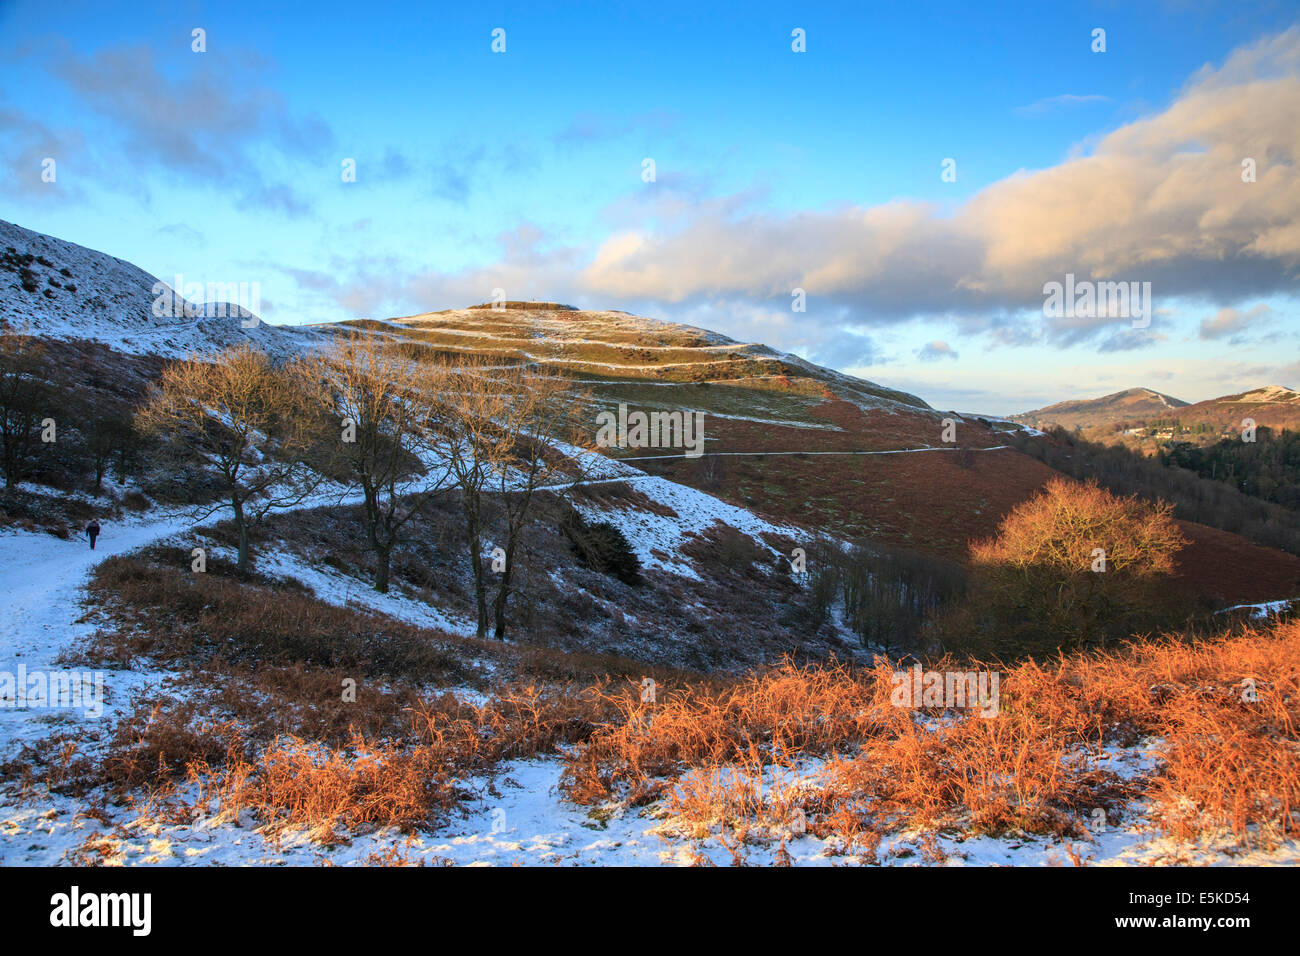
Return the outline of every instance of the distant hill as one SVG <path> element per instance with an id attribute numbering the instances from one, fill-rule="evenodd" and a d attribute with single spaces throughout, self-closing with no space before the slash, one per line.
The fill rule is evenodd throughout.
<path id="1" fill-rule="evenodd" d="M 1257 425 L 1280 429 L 1286 428 L 1294 430 L 1300 427 L 1300 392 L 1282 385 L 1268 385 L 1245 392 L 1200 402 L 1183 409 L 1177 417 L 1186 426 L 1205 423 L 1220 431 L 1239 431 L 1243 426 L 1243 420 L 1249 418 Z"/>
<path id="2" fill-rule="evenodd" d="M 1070 429 L 1078 427 L 1084 429 L 1118 424 L 1122 422 L 1135 421 L 1166 417 L 1177 410 L 1190 406 L 1187 402 L 1148 388 L 1127 389 L 1094 399 L 1065 401 L 1013 416 L 1012 420 L 1041 429 L 1057 425 Z"/>
<path id="3" fill-rule="evenodd" d="M 1241 431 L 1246 420 L 1276 429 L 1300 429 L 1300 393 L 1286 386 L 1270 385 L 1191 404 L 1147 388 L 1129 389 L 1096 399 L 1062 402 L 1014 416 L 1012 420 L 1041 429 L 1058 425 L 1071 430 L 1078 429 L 1091 440 L 1120 441 L 1129 445 L 1152 447 L 1165 443 L 1184 441 L 1204 443 Z"/>

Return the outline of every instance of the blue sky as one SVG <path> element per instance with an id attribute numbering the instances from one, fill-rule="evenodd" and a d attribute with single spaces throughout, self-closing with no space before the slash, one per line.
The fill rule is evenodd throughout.
<path id="1" fill-rule="evenodd" d="M 1300 32 L 1293 4 L 999 4 L 749 5 L 653 4 L 462 5 L 413 9 L 382 4 L 0 3 L 0 217 L 128 259 L 165 280 L 258 282 L 266 320 L 287 323 L 408 314 L 484 301 L 500 286 L 510 298 L 550 299 L 700 324 L 918 393 L 937 406 L 1002 414 L 1144 384 L 1192 401 L 1267 383 L 1300 385 L 1296 348 L 1300 213 Z M 1076 324 L 1043 316 L 1041 285 L 1069 271 L 1082 278 L 1152 281 L 1156 317 L 1142 334 L 1114 315 Z M 1258 181 L 1242 184 L 1238 157 L 1256 157 Z M 792 288 L 806 290 L 807 312 L 790 311 Z M 43 158 L 57 159 L 57 182 L 41 181 Z M 193 28 L 206 30 L 206 53 L 191 51 Z M 807 52 L 791 51 L 793 28 L 805 30 Z M 356 160 L 356 182 L 341 181 L 343 160 Z M 505 53 L 491 51 L 493 29 L 505 29 Z M 1094 28 L 1106 30 L 1106 52 L 1092 51 Z M 946 158 L 956 160 L 956 182 L 940 178 Z M 655 182 L 642 181 L 644 159 L 655 160 Z"/>

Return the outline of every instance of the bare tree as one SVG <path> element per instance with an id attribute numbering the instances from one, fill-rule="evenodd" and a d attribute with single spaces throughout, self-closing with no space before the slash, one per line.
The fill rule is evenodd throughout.
<path id="1" fill-rule="evenodd" d="M 136 420 L 142 431 L 164 437 L 172 446 L 183 445 L 215 470 L 223 483 L 223 502 L 206 509 L 200 520 L 228 503 L 239 540 L 238 567 L 246 571 L 249 567 L 249 529 L 273 509 L 294 507 L 311 494 L 323 479 L 308 463 L 320 437 L 317 407 L 295 377 L 273 367 L 266 355 L 244 345 L 225 351 L 211 363 L 192 358 L 169 365 Z"/>
<path id="2" fill-rule="evenodd" d="M 697 474 L 701 486 L 707 490 L 717 490 L 722 486 L 725 476 L 724 462 L 722 457 L 715 453 L 702 455 L 697 466 Z"/>
<path id="3" fill-rule="evenodd" d="M 429 498 L 451 486 L 451 471 L 441 461 L 431 461 L 428 426 L 449 378 L 446 366 L 416 362 L 389 348 L 376 336 L 353 333 L 324 353 L 294 362 L 290 369 L 340 428 L 337 458 L 363 491 L 367 544 L 376 557 L 375 591 L 387 593 L 392 552 L 401 540 L 404 526 L 423 509 Z"/>
<path id="4" fill-rule="evenodd" d="M 487 530 L 484 505 L 486 493 L 498 495 L 504 523 L 503 565 L 493 606 L 496 638 L 505 639 L 506 613 L 520 544 L 540 482 L 564 456 L 564 441 L 577 438 L 576 421 L 582 402 L 563 378 L 526 365 L 494 366 L 481 356 L 469 356 L 448 365 L 451 375 L 441 409 L 442 451 L 461 499 L 466 543 L 474 579 L 478 637 L 486 636 L 489 627 L 487 578 L 483 560 Z M 555 470 L 557 484 L 574 478 Z"/>
<path id="5" fill-rule="evenodd" d="M 116 408 L 98 410 L 86 409 L 85 414 L 90 426 L 85 435 L 86 452 L 93 470 L 96 494 L 101 492 L 103 480 L 107 474 L 111 463 L 116 459 L 118 463 L 119 479 L 124 478 L 126 473 L 125 463 L 130 455 L 135 436 L 129 411 Z"/>
<path id="6" fill-rule="evenodd" d="M 496 385 L 505 392 L 506 409 L 499 423 L 510 437 L 510 467 L 498 469 L 494 474 L 495 490 L 499 492 L 504 524 L 504 562 L 493 607 L 496 640 L 505 640 L 507 604 L 512 593 L 516 563 L 523 532 L 530 520 L 535 491 L 546 478 L 557 484 L 577 480 L 578 475 L 567 474 L 559 467 L 566 461 L 575 466 L 568 453 L 578 448 L 581 410 L 588 405 L 564 376 L 530 367 L 517 368 L 496 379 Z"/>
<path id="7" fill-rule="evenodd" d="M 510 454 L 511 442 L 507 433 L 495 423 L 503 411 L 503 397 L 492 387 L 491 376 L 493 369 L 481 356 L 466 356 L 461 361 L 446 364 L 452 376 L 452 385 L 442 397 L 443 404 L 440 410 L 441 450 L 460 496 L 466 546 L 472 572 L 476 605 L 476 636 L 485 637 L 488 629 L 487 589 L 483 558 L 485 532 L 483 505 L 484 492 L 497 468 L 504 468 Z"/>
<path id="8" fill-rule="evenodd" d="M 29 475 L 39 443 L 39 425 L 43 401 L 49 393 L 42 371 L 43 348 L 39 340 L 33 336 L 6 330 L 0 334 L 0 466 L 3 470 L 6 490 L 12 489 Z"/>

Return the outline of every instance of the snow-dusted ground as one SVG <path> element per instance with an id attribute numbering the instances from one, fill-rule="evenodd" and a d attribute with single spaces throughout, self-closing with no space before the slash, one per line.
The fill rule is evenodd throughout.
<path id="1" fill-rule="evenodd" d="M 308 586 L 318 599 L 340 607 L 362 607 L 381 612 L 396 619 L 421 627 L 441 630 L 465 636 L 474 636 L 476 623 L 464 618 L 449 615 L 427 603 L 406 596 L 394 590 L 386 594 L 379 594 L 363 582 L 327 567 L 314 565 L 287 550 L 262 551 L 257 555 L 256 566 L 259 571 L 273 577 L 292 577 Z"/>
<path id="2" fill-rule="evenodd" d="M 67 541 L 45 534 L 0 530 L 0 592 L 5 597 L 0 622 L 0 671 L 15 675 L 20 664 L 29 673 L 69 670 L 58 662 L 59 654 L 91 636 L 95 627 L 79 620 L 82 616 L 83 586 L 92 565 L 112 555 L 125 553 L 181 531 L 186 525 L 181 519 L 121 523 L 101 522 L 102 533 L 93 552 L 85 539 Z M 107 703 L 101 716 L 92 716 L 86 708 L 18 707 L 15 698 L 0 699 L 0 757 L 12 757 L 18 743 L 43 737 L 56 728 L 94 731 L 109 726 L 134 691 L 161 683 L 163 674 L 136 671 L 108 670 L 103 672 Z"/>
<path id="3" fill-rule="evenodd" d="M 762 546 L 761 533 L 771 533 L 801 538 L 807 534 L 794 526 L 773 524 L 744 509 L 729 504 L 707 493 L 654 476 L 643 475 L 636 480 L 635 487 L 657 503 L 668 506 L 676 513 L 676 517 L 668 517 L 636 508 L 601 510 L 590 505 L 578 504 L 578 510 L 589 520 L 611 522 L 627 537 L 643 566 L 698 580 L 700 576 L 679 549 L 689 536 L 703 533 L 720 521 L 753 538 Z"/>
<path id="4" fill-rule="evenodd" d="M 109 822 L 84 815 L 84 804 L 38 791 L 0 796 L 0 865 L 58 865 L 89 859 L 120 865 L 360 864 L 391 851 L 407 861 L 467 865 L 685 865 L 702 860 L 728 866 L 734 857 L 714 831 L 702 838 L 682 833 L 653 806 L 634 810 L 582 807 L 564 800 L 557 789 L 563 763 L 555 757 L 513 762 L 468 785 L 476 795 L 442 828 L 409 836 L 391 830 L 362 834 L 339 846 L 325 847 L 299 833 L 268 841 L 247 816 L 240 820 L 205 818 L 179 825 L 140 807 L 108 807 Z M 89 636 L 91 625 L 79 623 L 82 584 L 95 561 L 183 533 L 193 540 L 184 520 L 173 519 L 106 526 L 94 553 L 86 543 L 21 532 L 0 532 L 0 585 L 6 596 L 6 614 L 0 621 L 0 669 L 13 669 L 20 660 L 30 668 L 57 667 L 59 653 Z M 942 837 L 937 841 L 946 865 L 1071 865 L 1070 850 L 1091 864 L 1210 863 L 1300 864 L 1300 844 L 1292 843 L 1270 853 L 1234 854 L 1229 844 L 1193 848 L 1161 838 L 1143 824 L 1140 808 L 1134 808 L 1127 821 L 1070 846 L 1042 837 Z M 110 670 L 108 707 L 92 729 L 83 713 L 0 709 L 0 756 L 11 757 L 19 746 L 58 728 L 73 730 L 105 729 L 133 691 L 163 685 L 165 674 Z M 665 520 L 641 531 L 640 548 L 725 519 L 748 533 L 779 529 L 706 495 L 654 478 L 638 485 L 682 514 L 680 522 Z M 843 855 L 835 840 L 789 833 L 785 847 L 797 865 L 840 865 L 864 862 L 854 855 Z M 339 596 L 339 582 L 285 553 L 265 555 L 262 568 L 292 574 L 326 595 Z M 883 865 L 914 865 L 925 862 L 919 834 L 903 832 L 886 838 L 876 856 Z M 414 609 L 406 598 L 366 595 L 385 612 L 418 620 L 436 609 Z M 744 845 L 738 851 L 746 863 L 765 864 L 775 861 L 780 840 Z M 1149 767 L 1149 746 L 1108 755 L 1124 773 Z M 816 786 L 817 765 L 787 783 Z"/>
<path id="5" fill-rule="evenodd" d="M 57 865 L 72 862 L 79 847 L 97 847 L 92 857 L 109 865 L 309 865 L 324 862 L 340 865 L 372 864 L 378 854 L 394 853 L 408 863 L 472 865 L 557 865 L 680 866 L 702 861 L 718 865 L 731 865 L 735 858 L 713 827 L 704 837 L 689 836 L 654 807 L 629 810 L 613 807 L 584 807 L 565 801 L 558 789 L 563 765 L 557 757 L 505 763 L 495 774 L 468 782 L 474 797 L 461 805 L 459 814 L 435 831 L 409 834 L 387 829 L 353 836 L 341 845 L 322 846 L 303 833 L 284 834 L 277 842 L 266 839 L 246 813 L 238 820 L 218 819 L 216 806 L 191 824 L 169 823 L 145 809 L 120 812 L 109 824 L 80 814 L 76 802 L 58 796 L 0 808 L 0 864 Z M 1292 842 L 1269 852 L 1236 850 L 1227 838 L 1192 847 L 1160 836 L 1143 823 L 1138 806 L 1126 822 L 1100 829 L 1087 840 L 1062 841 L 1031 835 L 997 837 L 942 835 L 936 841 L 942 860 L 924 857 L 922 833 L 903 831 L 883 838 L 874 862 L 892 867 L 940 863 L 949 866 L 1072 866 L 1072 851 L 1083 865 L 1300 865 L 1300 843 Z M 785 846 L 794 865 L 852 865 L 870 862 L 853 853 L 845 854 L 837 839 L 787 832 Z M 747 864 L 766 865 L 775 861 L 781 844 L 778 837 L 739 846 L 739 856 Z M 815 777 L 786 780 L 789 785 L 815 785 Z M 1117 755 L 1117 760 L 1139 761 L 1135 755 Z"/>
<path id="6" fill-rule="evenodd" d="M 1286 386 L 1276 385 L 1267 385 L 1242 394 L 1235 400 L 1241 403 L 1288 403 L 1300 401 L 1300 393 Z"/>
<path id="7" fill-rule="evenodd" d="M 180 824 L 145 807 L 109 805 L 107 822 L 87 815 L 84 802 L 35 790 L 0 792 L 0 865 L 58 865 L 90 860 L 126 865 L 359 864 L 391 851 L 408 861 L 468 865 L 686 865 L 701 860 L 725 866 L 734 860 L 714 828 L 705 835 L 685 833 L 664 818 L 662 804 L 636 809 L 579 806 L 564 799 L 558 789 L 563 761 L 548 757 L 509 763 L 467 785 L 475 796 L 439 829 L 410 836 L 391 831 L 359 834 L 343 845 L 325 848 L 301 832 L 270 841 L 247 815 L 238 820 L 217 819 L 215 806 L 200 820 Z M 83 620 L 84 582 L 96 561 L 162 540 L 188 547 L 200 539 L 187 518 L 147 516 L 103 524 L 103 533 L 93 553 L 85 542 L 20 531 L 0 531 L 0 585 L 5 613 L 0 619 L 0 671 L 63 669 L 58 658 L 92 636 L 94 625 Z M 1143 807 L 1132 806 L 1121 823 L 1098 831 L 1089 841 L 1069 843 L 1038 837 L 939 837 L 937 843 L 944 865 L 1072 865 L 1072 854 L 1090 864 L 1300 864 L 1300 843 L 1292 842 L 1270 852 L 1236 853 L 1229 840 L 1194 848 L 1162 838 L 1146 825 Z M 691 533 L 702 533 L 720 521 L 754 537 L 768 531 L 799 538 L 800 529 L 773 524 L 706 493 L 611 463 L 596 481 L 625 480 L 678 515 L 670 519 L 633 507 L 599 511 L 584 505 L 589 517 L 619 524 L 647 567 L 692 577 L 696 573 L 679 549 Z M 137 692 L 185 693 L 178 676 L 145 670 L 105 670 L 107 699 L 101 716 L 70 709 L 0 707 L 0 760 L 14 757 L 22 746 L 61 729 L 83 738 L 105 733 Z M 462 632 L 465 623 L 399 593 L 383 596 L 281 548 L 259 554 L 260 571 L 296 577 L 329 602 L 361 604 L 421 625 Z M 801 865 L 842 865 L 867 862 L 842 852 L 835 840 L 791 833 L 784 844 L 792 862 Z M 876 853 L 883 865 L 915 865 L 936 860 L 925 856 L 920 833 L 890 834 Z M 1101 759 L 1126 775 L 1150 769 L 1155 741 L 1127 750 L 1115 749 Z M 780 839 L 741 846 L 737 853 L 748 864 L 774 863 Z M 811 762 L 785 784 L 816 787 L 819 766 Z M 333 489 L 304 504 L 315 507 L 340 500 Z"/>

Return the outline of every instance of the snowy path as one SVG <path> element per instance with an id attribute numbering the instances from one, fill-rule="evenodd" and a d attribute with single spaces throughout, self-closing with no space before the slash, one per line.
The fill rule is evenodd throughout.
<path id="1" fill-rule="evenodd" d="M 60 654 L 95 631 L 90 624 L 80 623 L 82 590 L 93 566 L 111 556 L 121 554 L 187 529 L 188 521 L 174 519 L 136 524 L 105 523 L 94 552 L 84 539 L 67 541 L 45 534 L 14 532 L 0 534 L 0 591 L 3 595 L 3 613 L 0 617 L 0 671 L 13 676 L 21 664 L 28 674 L 68 669 L 57 662 Z M 124 702 L 131 690 L 158 676 L 126 671 L 104 671 L 109 706 L 97 717 L 77 708 L 15 707 L 13 696 L 0 697 L 0 757 L 11 757 L 14 744 L 47 734 L 52 723 L 85 720 L 99 722 L 109 719 L 115 706 Z"/>
<path id="2" fill-rule="evenodd" d="M 60 655 L 89 639 L 97 628 L 83 621 L 84 587 L 93 568 L 105 559 L 183 534 L 196 543 L 202 540 L 201 528 L 212 516 L 202 519 L 173 512 L 162 517 L 131 522 L 101 522 L 102 531 L 92 552 L 84 537 L 66 541 L 47 534 L 0 530 L 0 684 L 7 674 L 15 684 L 19 666 L 28 674 L 78 670 L 58 663 Z M 171 676 L 166 672 L 134 670 L 103 670 L 106 706 L 96 714 L 84 707 L 15 706 L 14 694 L 0 689 L 0 760 L 12 757 L 17 744 L 46 736 L 56 723 L 88 732 L 100 726 L 109 726 L 137 690 L 156 685 Z M 299 503 L 295 510 L 351 503 L 358 499 L 332 487 Z"/>
<path id="3" fill-rule="evenodd" d="M 50 631 L 66 632 L 79 614 L 80 592 L 92 567 L 109 557 L 127 552 L 185 529 L 189 522 L 174 519 L 135 525 L 116 525 L 106 522 L 93 552 L 84 538 L 67 541 L 48 535 L 20 532 L 0 534 L 0 588 L 4 595 L 4 614 L 0 621 L 0 666 L 47 652 L 51 646 Z"/>

